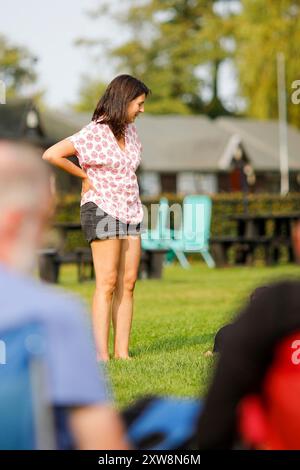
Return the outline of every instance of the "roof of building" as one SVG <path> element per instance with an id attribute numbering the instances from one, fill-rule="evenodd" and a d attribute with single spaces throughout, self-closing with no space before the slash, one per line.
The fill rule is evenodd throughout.
<path id="1" fill-rule="evenodd" d="M 280 166 L 279 159 L 279 130 L 277 121 L 262 121 L 243 118 L 223 117 L 213 120 L 203 116 L 161 115 L 149 115 L 145 114 L 137 119 L 136 123 L 143 146 L 143 153 L 141 166 L 143 170 L 163 172 L 194 171 L 214 172 L 228 170 L 237 146 L 242 145 L 252 165 L 256 171 L 278 171 Z M 74 133 L 85 125 L 90 122 L 92 113 L 77 113 L 70 111 L 44 110 L 38 111 L 31 100 L 19 100 L 0 106 L 0 137 L 19 138 L 24 134 L 28 136 L 29 113 L 33 111 L 38 119 L 35 128 L 31 126 L 29 137 L 45 146 L 50 145 Z M 300 170 L 300 132 L 292 126 L 288 126 L 288 136 L 289 166 L 291 170 Z"/>
<path id="2" fill-rule="evenodd" d="M 208 171 L 216 169 L 220 157 L 226 148 L 230 135 L 227 131 L 217 127 L 214 121 L 202 116 L 177 116 L 173 115 L 165 116 L 144 115 L 137 120 L 137 126 L 141 140 L 143 144 L 143 155 L 142 164 L 144 170 L 169 171 L 202 170 Z"/>
<path id="3" fill-rule="evenodd" d="M 43 146 L 47 146 L 50 142 L 41 122 L 40 113 L 33 101 L 34 100 L 23 98 L 25 99 L 14 99 L 5 104 L 0 105 L 0 138 L 29 141 L 36 145 Z"/>
<path id="4" fill-rule="evenodd" d="M 279 131 L 279 126 L 278 121 L 261 121 L 252 119 L 227 117 L 217 119 L 217 126 L 234 135 L 239 137 L 253 165 L 256 170 L 274 170 L 279 169 L 280 154 Z M 287 132 L 288 142 L 288 150 L 289 168 L 296 170 L 300 170 L 300 131 L 289 124 Z"/>
<path id="5" fill-rule="evenodd" d="M 225 171 L 229 169 L 236 147 L 241 144 L 256 171 L 279 171 L 279 133 L 277 121 L 263 121 L 243 118 L 223 117 L 213 120 L 203 116 L 155 115 L 149 115 L 145 114 L 137 119 L 136 123 L 143 146 L 142 169 L 150 171 L 168 172 L 189 171 Z M 300 132 L 292 126 L 288 126 L 289 166 L 291 170 L 300 170 Z M 81 113 L 77 114 L 63 113 L 65 120 L 73 123 L 77 130 L 89 122 L 92 114 Z"/>

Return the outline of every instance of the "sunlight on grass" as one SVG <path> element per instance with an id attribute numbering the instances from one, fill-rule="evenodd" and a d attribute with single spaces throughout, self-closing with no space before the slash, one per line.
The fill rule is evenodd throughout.
<path id="1" fill-rule="evenodd" d="M 135 292 L 135 308 L 130 352 L 133 357 L 133 361 L 111 361 L 108 368 L 118 406 L 123 406 L 139 396 L 147 394 L 164 394 L 180 396 L 195 396 L 204 393 L 208 383 L 210 374 L 213 369 L 213 359 L 204 356 L 205 351 L 212 349 L 214 337 L 217 329 L 232 318 L 255 287 L 271 281 L 286 278 L 300 278 L 300 269 L 296 265 L 283 265 L 271 268 L 263 267 L 236 267 L 209 270 L 203 263 L 194 263 L 190 270 L 184 270 L 177 264 L 165 267 L 163 280 L 138 280 Z M 65 266 L 62 271 L 60 285 L 74 292 L 85 300 L 90 308 L 95 282 L 89 281 L 81 284 L 77 283 L 76 272 L 74 266 Z"/>

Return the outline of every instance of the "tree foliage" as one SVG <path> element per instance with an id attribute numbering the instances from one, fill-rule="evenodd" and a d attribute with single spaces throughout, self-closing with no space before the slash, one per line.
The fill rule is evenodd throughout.
<path id="1" fill-rule="evenodd" d="M 0 35 L 0 79 L 5 82 L 6 90 L 6 96 L 7 98 L 19 96 L 24 86 L 33 84 L 37 80 L 37 75 L 34 69 L 36 58 L 25 48 L 10 43 L 4 36 Z"/>
<path id="2" fill-rule="evenodd" d="M 277 75 L 277 53 L 283 53 L 286 60 L 286 68 L 289 121 L 300 127 L 300 105 L 293 104 L 290 98 L 292 94 L 292 83 L 299 78 L 300 62 L 300 0 L 205 0 L 122 0 L 122 5 L 114 0 L 101 0 L 101 4 L 93 16 L 106 14 L 116 18 L 119 25 L 131 31 L 131 38 L 119 46 L 109 50 L 109 56 L 118 63 L 118 72 L 132 74 L 143 80 L 152 90 L 153 94 L 147 105 L 147 111 L 155 113 L 205 113 L 212 117 L 228 114 L 219 97 L 219 71 L 224 60 L 230 60 L 235 67 L 240 97 L 244 98 L 245 106 L 244 114 L 252 117 L 266 119 L 278 117 Z M 208 81 L 200 75 L 201 66 L 210 71 Z M 210 89 L 210 101 L 205 97 L 204 90 Z M 233 4 L 239 4 L 240 8 L 228 8 Z"/>
<path id="3" fill-rule="evenodd" d="M 215 0 L 148 0 L 130 1 L 124 0 L 121 12 L 113 13 L 114 1 L 102 2 L 99 11 L 94 15 L 114 14 L 120 24 L 130 29 L 132 33 L 131 39 L 120 46 L 109 51 L 111 57 L 118 60 L 118 72 L 126 72 L 138 77 L 151 87 L 153 94 L 151 99 L 147 104 L 147 111 L 157 113 L 180 113 L 185 114 L 199 112 L 205 112 L 206 105 L 202 98 L 202 89 L 204 85 L 211 88 L 212 99 L 209 108 L 213 114 L 224 114 L 226 111 L 219 100 L 218 96 L 217 77 L 220 63 L 231 54 L 225 50 L 222 39 L 226 31 L 220 28 L 221 19 L 214 9 Z M 199 66 L 210 64 L 214 73 L 208 83 L 204 83 L 199 74 Z"/>
<path id="4" fill-rule="evenodd" d="M 300 77 L 300 4 L 299 0 L 242 0 L 242 13 L 233 19 L 233 28 L 236 45 L 235 62 L 237 67 L 241 94 L 247 99 L 247 114 L 253 117 L 265 119 L 270 118 L 277 118 L 278 114 L 277 69 L 277 53 L 283 53 L 285 57 L 288 106 L 289 121 L 300 127 L 300 107 L 293 104 L 290 98 L 292 91 L 292 83 Z"/>

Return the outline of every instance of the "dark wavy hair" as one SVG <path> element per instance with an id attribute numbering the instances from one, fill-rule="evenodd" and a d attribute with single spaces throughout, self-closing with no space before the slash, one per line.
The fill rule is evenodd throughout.
<path id="1" fill-rule="evenodd" d="M 127 109 L 130 102 L 143 94 L 147 97 L 151 92 L 149 88 L 141 81 L 129 75 L 120 75 L 113 79 L 100 99 L 93 114 L 92 120 L 98 123 L 109 125 L 114 135 L 118 139 L 124 136 L 125 130 L 127 123 Z"/>

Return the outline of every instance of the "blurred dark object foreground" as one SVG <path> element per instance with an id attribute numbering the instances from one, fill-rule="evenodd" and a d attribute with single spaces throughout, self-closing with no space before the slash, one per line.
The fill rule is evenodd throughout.
<path id="1" fill-rule="evenodd" d="M 300 391 L 300 371 L 298 357 L 300 341 L 300 281 L 286 281 L 270 285 L 249 303 L 227 330 L 214 376 L 203 406 L 198 428 L 198 449 L 230 449 L 238 447 L 269 449 L 300 449 L 300 403 L 298 398 Z M 263 406 L 263 412 L 268 428 L 277 439 L 271 439 L 269 433 L 265 433 L 260 441 L 249 441 L 241 431 L 241 426 L 245 421 L 245 416 L 239 414 L 239 407 L 247 397 L 254 395 Z M 246 409 L 252 409 L 247 404 Z M 251 415 L 246 418 L 251 421 Z"/>

